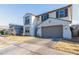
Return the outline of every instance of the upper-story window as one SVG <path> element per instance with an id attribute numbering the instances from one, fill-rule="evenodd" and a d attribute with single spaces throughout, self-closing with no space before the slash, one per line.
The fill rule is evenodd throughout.
<path id="1" fill-rule="evenodd" d="M 45 14 L 41 16 L 42 21 L 44 21 L 48 19 L 49 18 L 49 14 Z"/>
<path id="2" fill-rule="evenodd" d="M 24 22 L 25 25 L 30 23 L 30 20 L 28 15 L 26 18 L 25 16 L 25 24 Z"/>
<path id="3" fill-rule="evenodd" d="M 58 18 L 67 17 L 68 15 L 68 9 L 66 9 L 68 8 L 56 11 L 56 18 Z"/>
<path id="4" fill-rule="evenodd" d="M 60 10 L 59 13 L 59 17 L 64 17 L 65 15 L 65 11 L 64 10 Z"/>

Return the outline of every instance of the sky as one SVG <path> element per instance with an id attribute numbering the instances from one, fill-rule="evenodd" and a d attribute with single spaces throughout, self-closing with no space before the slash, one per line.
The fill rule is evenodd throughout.
<path id="1" fill-rule="evenodd" d="M 59 8 L 66 6 L 66 4 L 0 4 L 0 26 L 9 26 L 7 25 L 11 23 L 12 24 L 24 25 L 23 24 L 23 18 L 24 14 L 28 13 L 32 13 L 37 15 L 42 13 L 46 12 Z"/>

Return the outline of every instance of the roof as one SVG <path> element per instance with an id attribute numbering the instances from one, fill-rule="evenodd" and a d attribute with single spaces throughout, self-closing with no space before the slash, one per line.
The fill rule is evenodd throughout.
<path id="1" fill-rule="evenodd" d="M 65 20 L 56 18 L 50 17 L 48 18 L 55 19 L 65 21 L 72 23 L 71 22 L 71 21 L 64 19 Z"/>
<path id="2" fill-rule="evenodd" d="M 75 29 L 79 29 L 79 24 L 74 24 L 76 25 L 71 25 L 71 28 Z"/>
<path id="3" fill-rule="evenodd" d="M 64 7 L 58 8 L 54 10 L 50 11 L 37 15 L 30 13 L 26 13 L 25 16 L 27 14 L 31 14 L 37 17 L 47 13 L 50 13 L 61 9 L 70 7 L 71 6 L 73 5 L 71 4 L 68 5 Z M 57 20 L 67 21 L 71 23 L 71 21 L 67 20 L 59 19 Z M 53 19 L 55 19 L 54 17 Z"/>
<path id="4" fill-rule="evenodd" d="M 66 8 L 72 6 L 72 4 L 68 5 L 64 7 L 58 8 L 54 10 L 50 11 L 37 15 L 36 15 L 32 13 L 26 13 L 25 15 L 29 14 L 33 15 L 37 17 L 44 14 L 53 12 L 61 9 Z"/>
<path id="5" fill-rule="evenodd" d="M 27 13 L 24 15 L 30 14 L 36 16 L 38 16 L 32 13 Z"/>
<path id="6" fill-rule="evenodd" d="M 38 16 L 48 13 L 50 13 L 61 9 L 66 8 L 72 6 L 72 4 L 71 4 L 69 5 L 68 5 L 64 7 L 63 7 L 50 11 L 37 15 Z"/>
<path id="7" fill-rule="evenodd" d="M 76 25 L 71 25 L 71 27 L 75 27 L 73 26 L 78 27 L 79 27 L 79 24 L 74 24 Z"/>
<path id="8" fill-rule="evenodd" d="M 22 25 L 10 24 L 8 25 L 11 26 L 19 26 L 24 27 Z"/>

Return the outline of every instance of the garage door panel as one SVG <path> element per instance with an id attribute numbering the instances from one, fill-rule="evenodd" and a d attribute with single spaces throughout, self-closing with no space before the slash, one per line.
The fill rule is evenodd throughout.
<path id="1" fill-rule="evenodd" d="M 55 37 L 55 38 L 58 37 L 62 37 L 63 31 L 63 30 L 62 26 L 51 26 L 47 27 L 43 27 L 42 30 L 42 36 L 46 38 Z"/>

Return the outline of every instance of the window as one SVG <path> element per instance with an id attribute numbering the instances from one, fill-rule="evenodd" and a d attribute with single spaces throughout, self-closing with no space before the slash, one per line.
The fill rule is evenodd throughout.
<path id="1" fill-rule="evenodd" d="M 27 29 L 25 32 L 27 33 Z"/>
<path id="2" fill-rule="evenodd" d="M 59 16 L 60 18 L 65 16 L 65 11 L 64 10 L 60 10 L 59 12 Z"/>
<path id="3" fill-rule="evenodd" d="M 27 30 L 27 33 L 29 33 L 29 30 Z"/>
<path id="4" fill-rule="evenodd" d="M 24 31 L 27 33 L 29 33 L 29 30 Z"/>
<path id="5" fill-rule="evenodd" d="M 30 23 L 30 21 L 29 16 L 27 17 L 25 17 L 25 25 Z"/>
<path id="6" fill-rule="evenodd" d="M 68 8 L 56 11 L 56 17 L 58 18 L 67 17 L 68 15 L 68 9 L 66 9 Z"/>
<path id="7" fill-rule="evenodd" d="M 9 29 L 12 31 L 13 31 L 13 29 Z"/>
<path id="8" fill-rule="evenodd" d="M 49 14 L 45 14 L 41 16 L 42 21 L 44 21 L 48 19 L 49 18 Z"/>

